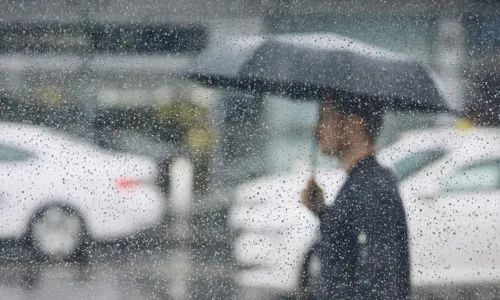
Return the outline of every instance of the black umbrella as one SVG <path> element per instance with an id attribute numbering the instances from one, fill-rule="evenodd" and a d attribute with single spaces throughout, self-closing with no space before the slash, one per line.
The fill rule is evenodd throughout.
<path id="1" fill-rule="evenodd" d="M 393 52 L 347 38 L 331 34 L 308 34 L 304 35 L 287 35 L 268 37 L 235 37 L 208 49 L 197 58 L 194 64 L 186 73 L 187 77 L 209 86 L 232 87 L 259 92 L 269 92 L 301 99 L 321 99 L 325 93 L 336 93 L 349 96 L 340 99 L 355 99 L 371 106 L 378 106 L 385 109 L 402 111 L 443 112 L 449 111 L 440 91 L 437 86 L 436 78 L 424 64 L 403 54 Z"/>

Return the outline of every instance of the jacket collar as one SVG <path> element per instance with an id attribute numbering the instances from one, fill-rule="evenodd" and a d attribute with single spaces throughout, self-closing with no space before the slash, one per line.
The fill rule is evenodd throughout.
<path id="1" fill-rule="evenodd" d="M 350 171 L 348 175 L 350 177 L 359 173 L 361 173 L 368 168 L 377 164 L 375 157 L 375 154 L 371 154 L 357 162 Z"/>

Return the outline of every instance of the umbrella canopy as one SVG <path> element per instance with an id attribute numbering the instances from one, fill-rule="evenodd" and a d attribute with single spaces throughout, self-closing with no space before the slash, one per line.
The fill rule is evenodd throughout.
<path id="1" fill-rule="evenodd" d="M 307 35 L 286 35 L 267 37 L 235 37 L 208 49 L 197 58 L 194 64 L 186 73 L 187 77 L 211 86 L 226 87 L 230 86 L 257 92 L 270 92 L 284 95 L 299 99 L 323 99 L 325 93 L 336 93 L 349 96 L 338 99 L 370 99 L 370 105 L 392 110 L 405 111 L 409 110 L 429 112 L 445 112 L 449 111 L 442 95 L 437 86 L 436 77 L 423 63 L 403 54 L 393 52 L 371 45 L 333 34 L 309 34 Z"/>

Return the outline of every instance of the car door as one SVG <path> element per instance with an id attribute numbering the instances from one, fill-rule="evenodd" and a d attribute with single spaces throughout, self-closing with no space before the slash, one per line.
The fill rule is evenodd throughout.
<path id="1" fill-rule="evenodd" d="M 475 162 L 464 164 L 455 171 L 442 177 L 440 181 L 440 190 L 436 199 L 436 205 L 439 211 L 436 217 L 443 218 L 443 243 L 448 244 L 443 247 L 449 250 L 449 255 L 445 256 L 445 261 L 450 267 L 450 275 L 456 279 L 465 281 L 492 280 L 500 274 L 497 270 L 500 266 L 500 239 L 497 235 L 500 224 L 500 159 L 480 160 Z M 463 278 L 457 278 L 457 274 L 461 274 Z"/>
<path id="2" fill-rule="evenodd" d="M 32 202 L 39 197 L 43 190 L 35 187 L 44 186 L 38 179 L 42 179 L 47 176 L 37 176 L 38 173 L 43 172 L 40 168 L 35 154 L 27 149 L 22 147 L 4 143 L 0 143 L 0 238 L 9 237 L 16 237 L 23 233 L 25 228 L 28 223 L 31 212 Z"/>
<path id="3" fill-rule="evenodd" d="M 11 194 L 18 190 L 23 190 L 25 193 L 29 188 L 29 186 L 34 184 L 29 180 L 40 171 L 37 167 L 35 154 L 28 150 L 19 146 L 14 146 L 10 144 L 0 143 L 0 188 L 2 194 L 10 193 Z"/>
<path id="4" fill-rule="evenodd" d="M 411 224 L 410 230 L 413 236 L 414 272 L 418 282 L 425 283 L 453 282 L 458 283 L 472 283 L 480 281 L 490 281 L 500 274 L 497 270 L 500 262 L 500 239 L 496 236 L 497 228 L 500 224 L 500 160 L 451 160 L 447 161 L 439 171 L 435 167 L 432 178 L 432 183 L 426 182 L 433 187 L 426 191 L 424 187 L 420 187 L 420 193 L 416 193 L 413 199 L 416 205 L 414 211 L 414 220 Z"/>

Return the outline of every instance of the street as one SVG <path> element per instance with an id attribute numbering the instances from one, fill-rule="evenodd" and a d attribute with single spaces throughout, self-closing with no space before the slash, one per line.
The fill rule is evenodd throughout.
<path id="1" fill-rule="evenodd" d="M 90 259 L 87 264 L 73 263 L 48 264 L 25 261 L 5 261 L 0 267 L 0 299 L 111 299 L 135 300 L 146 299 L 176 299 L 175 294 L 176 272 L 173 266 L 176 253 L 180 253 L 174 249 L 162 249 L 161 246 L 154 249 L 129 249 L 118 246 L 108 246 L 94 248 L 90 254 Z M 230 263 L 227 254 L 215 250 L 199 249 L 191 252 L 191 271 L 188 284 L 189 297 L 199 299 L 228 299 L 234 290 L 230 278 Z M 19 251 L 12 249 L 8 251 Z"/>

